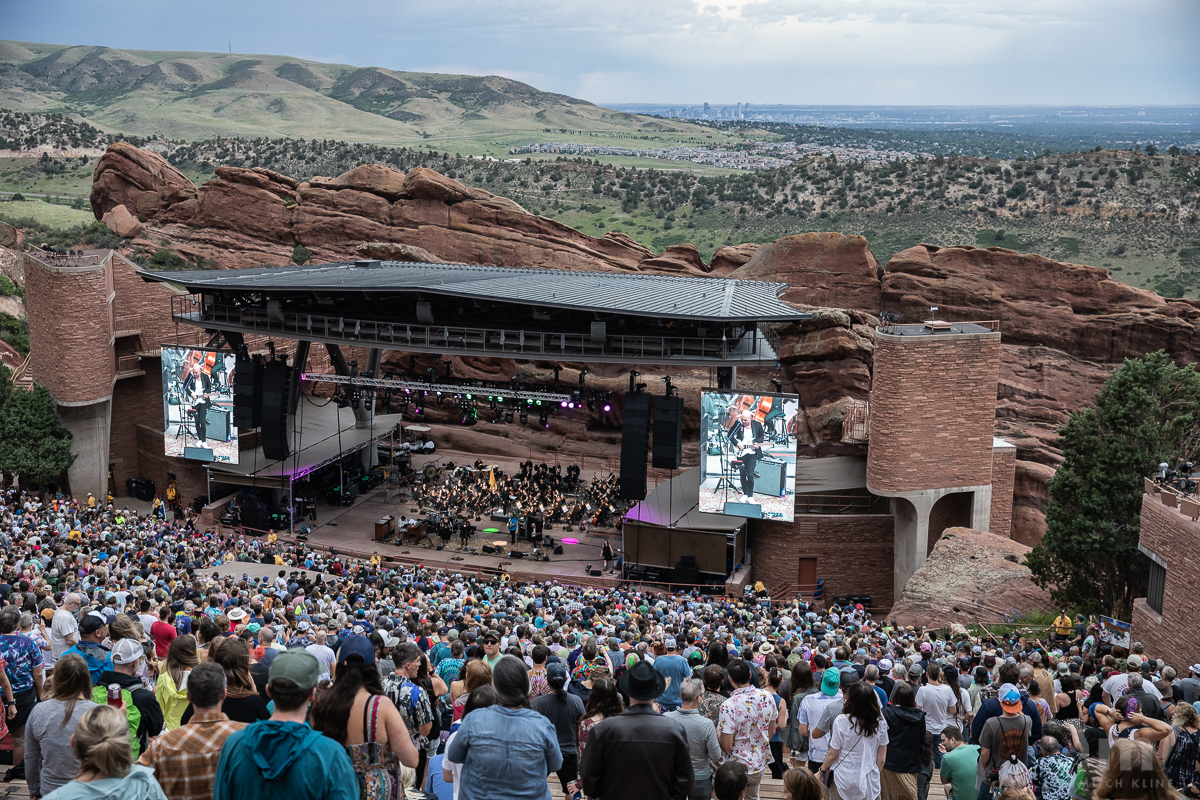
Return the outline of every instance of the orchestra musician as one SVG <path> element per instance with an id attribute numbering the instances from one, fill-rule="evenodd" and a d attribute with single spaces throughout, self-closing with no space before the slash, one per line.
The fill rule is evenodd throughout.
<path id="1" fill-rule="evenodd" d="M 742 502 L 753 503 L 755 472 L 758 460 L 763 456 L 762 447 L 765 437 L 764 425 L 753 417 L 753 409 L 747 408 L 742 410 L 738 420 L 729 431 L 728 439 L 736 458 L 740 460 L 739 475 L 742 492 Z"/>

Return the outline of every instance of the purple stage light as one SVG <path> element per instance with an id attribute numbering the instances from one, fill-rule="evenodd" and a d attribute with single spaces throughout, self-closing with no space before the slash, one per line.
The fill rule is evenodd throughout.
<path id="1" fill-rule="evenodd" d="M 603 407 L 603 412 L 607 412 L 611 411 L 611 405 L 606 403 Z"/>

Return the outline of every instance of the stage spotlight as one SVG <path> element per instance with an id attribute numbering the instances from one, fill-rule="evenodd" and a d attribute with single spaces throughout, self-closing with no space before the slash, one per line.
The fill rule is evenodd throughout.
<path id="1" fill-rule="evenodd" d="M 595 412 L 595 404 L 590 398 L 587 402 L 587 408 L 589 412 Z"/>
<path id="2" fill-rule="evenodd" d="M 611 411 L 611 405 L 610 403 L 606 401 L 603 406 L 603 411 L 607 413 Z"/>
<path id="3" fill-rule="evenodd" d="M 539 414 L 539 424 L 544 428 L 548 428 L 548 412 L 543 412 Z"/>
<path id="4" fill-rule="evenodd" d="M 512 411 L 505 411 L 504 414 L 504 419 L 507 424 L 512 424 L 514 415 Z"/>
<path id="5" fill-rule="evenodd" d="M 520 414 L 519 417 L 520 424 L 525 425 L 528 421 L 528 413 L 523 410 Z"/>

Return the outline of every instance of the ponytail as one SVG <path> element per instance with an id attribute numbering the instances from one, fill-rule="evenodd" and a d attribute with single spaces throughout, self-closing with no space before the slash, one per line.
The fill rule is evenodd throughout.
<path id="1" fill-rule="evenodd" d="M 567 701 L 567 693 L 565 689 L 566 680 L 565 678 L 561 680 L 557 679 L 552 679 L 548 680 L 548 683 L 553 690 L 558 701 L 565 704 Z"/>

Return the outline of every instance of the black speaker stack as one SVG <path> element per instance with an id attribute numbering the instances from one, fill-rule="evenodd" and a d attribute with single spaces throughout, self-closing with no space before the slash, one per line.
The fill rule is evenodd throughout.
<path id="1" fill-rule="evenodd" d="M 653 437 L 651 456 L 651 463 L 654 468 L 677 469 L 681 466 L 682 450 L 683 400 L 677 396 L 666 396 L 656 398 L 654 410 Z"/>
<path id="2" fill-rule="evenodd" d="M 238 357 L 234 373 L 233 424 L 239 428 L 258 428 L 262 423 L 263 367 L 256 359 Z"/>
<path id="3" fill-rule="evenodd" d="M 623 499 L 645 500 L 646 495 L 646 472 L 647 442 L 649 430 L 649 418 L 652 400 L 650 394 L 643 392 L 637 392 L 626 395 L 625 400 L 621 452 L 621 464 L 619 480 L 619 496 Z"/>
<path id="4" fill-rule="evenodd" d="M 291 456 L 288 426 L 288 411 L 292 372 L 284 360 L 269 360 L 263 368 L 262 409 L 262 445 L 264 454 L 268 459 L 283 460 Z"/>

